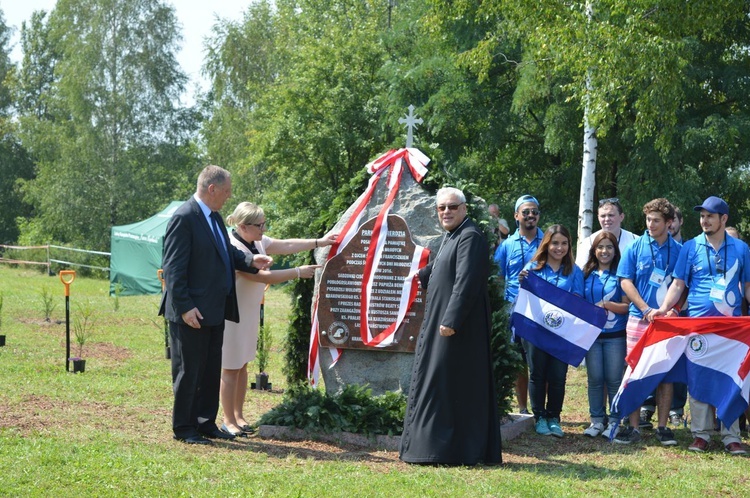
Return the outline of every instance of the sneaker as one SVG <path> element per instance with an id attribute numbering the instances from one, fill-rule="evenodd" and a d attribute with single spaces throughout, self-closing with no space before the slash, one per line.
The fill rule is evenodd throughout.
<path id="1" fill-rule="evenodd" d="M 609 440 L 613 439 L 614 436 L 616 436 L 617 424 L 616 422 L 610 422 L 606 428 L 602 433 L 601 436 Z"/>
<path id="2" fill-rule="evenodd" d="M 550 434 L 561 439 L 564 435 L 564 433 L 560 426 L 559 419 L 555 418 L 551 418 L 547 420 L 548 424 L 548 427 Z"/>
<path id="3" fill-rule="evenodd" d="M 618 433 L 618 435 L 614 438 L 614 442 L 620 444 L 629 444 L 639 442 L 641 439 L 640 431 L 631 427 L 627 427 Z"/>
<path id="4" fill-rule="evenodd" d="M 584 435 L 591 437 L 595 437 L 602 433 L 604 429 L 604 425 L 601 423 L 591 423 L 589 427 L 583 431 Z"/>
<path id="5" fill-rule="evenodd" d="M 709 442 L 702 438 L 696 437 L 693 442 L 689 445 L 688 450 L 702 453 L 708 450 Z"/>
<path id="6" fill-rule="evenodd" d="M 661 442 L 662 445 L 667 446 L 671 446 L 677 444 L 673 431 L 671 429 L 664 427 L 659 427 L 656 431 L 656 439 Z"/>
<path id="7" fill-rule="evenodd" d="M 646 408 L 641 408 L 640 413 L 639 425 L 639 429 L 653 429 L 653 423 L 650 421 L 654 413 L 652 410 L 644 409 Z"/>
<path id="8" fill-rule="evenodd" d="M 747 451 L 743 449 L 742 445 L 738 442 L 732 442 L 725 446 L 726 451 L 733 455 L 743 455 L 747 454 Z"/>
<path id="9" fill-rule="evenodd" d="M 546 436 L 551 434 L 547 419 L 542 417 L 537 420 L 535 426 L 535 430 L 537 434 Z"/>
<path id="10" fill-rule="evenodd" d="M 675 413 L 671 413 L 669 416 L 670 425 L 674 427 L 681 427 L 685 426 L 685 421 L 682 414 Z"/>

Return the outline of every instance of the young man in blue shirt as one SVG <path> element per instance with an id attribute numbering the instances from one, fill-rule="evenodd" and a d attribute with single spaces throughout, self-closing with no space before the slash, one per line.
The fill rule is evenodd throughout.
<path id="1" fill-rule="evenodd" d="M 543 237 L 543 232 L 538 227 L 540 216 L 539 201 L 531 195 L 523 195 L 516 200 L 514 217 L 517 228 L 516 232 L 509 236 L 497 249 L 494 255 L 494 261 L 499 265 L 499 275 L 505 278 L 505 299 L 509 313 L 518 295 L 520 283 L 518 277 L 523 268 L 533 257 L 536 252 Z M 520 341 L 515 342 L 524 362 L 524 369 L 517 377 L 515 387 L 517 400 L 520 413 L 528 414 L 528 376 L 526 356 Z"/>
<path id="2" fill-rule="evenodd" d="M 654 309 L 658 309 L 672 280 L 672 275 L 682 246 L 672 239 L 668 228 L 674 217 L 674 207 L 667 199 L 659 198 L 646 203 L 643 208 L 647 228 L 644 235 L 628 246 L 620 262 L 617 273 L 623 291 L 630 300 L 629 316 L 626 328 L 627 350 L 628 355 L 645 332 L 653 318 Z M 672 383 L 664 383 L 657 386 L 656 397 L 658 425 L 656 433 L 657 439 L 664 445 L 676 445 L 676 440 L 672 431 L 666 427 L 672 398 Z M 635 411 L 629 415 L 630 426 L 623 429 L 614 439 L 616 443 L 629 444 L 640 440 L 639 423 L 639 411 Z M 670 315 L 676 315 L 677 311 L 670 311 Z"/>
<path id="3" fill-rule="evenodd" d="M 674 279 L 663 303 L 654 315 L 667 315 L 687 287 L 687 315 L 691 317 L 712 316 L 740 316 L 742 300 L 747 299 L 750 288 L 750 251 L 745 243 L 727 234 L 725 230 L 729 211 L 727 203 L 719 197 L 711 196 L 693 210 L 700 211 L 701 234 L 685 243 L 680 253 L 674 272 Z M 708 404 L 690 397 L 691 429 L 694 440 L 688 448 L 690 451 L 703 452 L 707 450 L 710 442 L 710 433 L 714 428 L 714 414 Z M 735 420 L 731 427 L 721 426 L 722 441 L 727 452 L 733 455 L 747 454 L 741 444 L 738 420 Z"/>

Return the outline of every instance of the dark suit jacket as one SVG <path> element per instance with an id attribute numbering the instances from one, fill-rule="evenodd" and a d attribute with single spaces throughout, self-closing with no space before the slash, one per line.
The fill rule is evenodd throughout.
<path id="1" fill-rule="evenodd" d="M 159 313 L 172 322 L 184 324 L 181 315 L 193 308 L 198 308 L 203 317 L 202 324 L 209 326 L 220 325 L 224 320 L 239 321 L 239 316 L 234 279 L 231 279 L 231 289 L 227 289 L 226 268 L 220 253 L 220 249 L 212 230 L 195 198 L 191 198 L 177 209 L 169 222 L 165 233 L 162 264 L 165 288 Z M 224 237 L 231 265 L 232 276 L 235 269 L 254 273 L 258 271 L 246 263 L 244 254 L 229 243 L 228 237 Z"/>

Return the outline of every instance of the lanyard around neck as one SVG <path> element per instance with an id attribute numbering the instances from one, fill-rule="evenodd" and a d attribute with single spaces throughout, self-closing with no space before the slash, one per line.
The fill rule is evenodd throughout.
<path id="1" fill-rule="evenodd" d="M 525 258 L 526 254 L 526 250 L 524 248 L 524 241 L 530 250 L 533 246 L 531 242 L 526 242 L 526 237 L 519 232 L 519 244 L 521 249 L 522 263 L 522 267 L 524 267 L 526 263 Z M 539 235 L 535 232 L 534 236 L 533 241 L 536 241 L 538 237 L 536 236 Z"/>
<path id="2" fill-rule="evenodd" d="M 611 272 L 607 270 L 594 270 L 595 277 L 591 279 L 590 288 L 590 294 L 593 300 L 594 298 L 594 286 L 595 280 L 601 281 L 600 276 L 595 273 L 595 272 L 600 271 L 603 273 L 606 272 L 606 277 L 602 285 L 601 293 L 601 297 L 600 301 L 603 301 L 607 283 L 611 276 Z M 585 287 L 584 290 L 584 299 L 585 297 Z"/>
<path id="3" fill-rule="evenodd" d="M 648 245 L 651 253 L 652 263 L 655 268 L 657 267 L 654 250 L 651 242 L 653 241 L 657 243 L 657 250 L 658 248 L 658 242 L 649 234 L 647 234 L 649 241 Z M 671 255 L 670 244 L 670 238 L 667 234 L 667 263 L 664 270 L 668 270 L 669 268 Z"/>
<path id="4" fill-rule="evenodd" d="M 705 242 L 706 240 L 705 250 L 709 269 L 710 275 L 713 280 L 714 276 L 714 272 L 711 264 L 711 260 L 710 253 L 708 248 L 710 244 L 707 238 L 704 233 Z M 723 277 L 726 278 L 726 273 L 728 265 L 727 254 L 728 256 L 728 245 L 725 236 L 723 250 L 724 248 L 724 262 L 722 274 Z M 718 275 L 718 264 L 717 266 L 716 272 Z M 717 254 L 721 251 L 721 247 L 717 252 Z"/>

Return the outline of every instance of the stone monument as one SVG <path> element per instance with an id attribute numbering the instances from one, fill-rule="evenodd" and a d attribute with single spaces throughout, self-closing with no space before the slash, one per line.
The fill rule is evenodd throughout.
<path id="1" fill-rule="evenodd" d="M 434 193 L 427 191 L 420 183 L 426 172 L 425 166 L 430 161 L 421 152 L 411 147 L 413 129 L 423 121 L 413 116 L 414 107 L 410 106 L 408 116 L 400 120 L 408 129 L 407 148 L 391 151 L 369 164 L 368 169 L 373 175 L 366 191 L 344 214 L 333 229 L 341 234 L 338 245 L 319 249 L 315 253 L 316 261 L 325 267 L 316 277 L 312 340 L 316 341 L 316 354 L 327 392 L 337 392 L 346 384 L 368 385 L 376 395 L 389 391 L 408 390 L 414 357 L 412 353 L 423 317 L 425 295 L 419 287 L 415 271 L 426 264 L 429 250 L 436 251 L 444 233 L 437 220 Z M 378 248 L 370 247 L 374 239 Z"/>
<path id="2" fill-rule="evenodd" d="M 427 251 L 420 252 L 412 240 L 406 220 L 398 215 L 388 214 L 388 236 L 385 241 L 378 268 L 372 274 L 369 296 L 362 291 L 366 288 L 364 275 L 367 268 L 367 256 L 377 218 L 372 218 L 360 226 L 357 233 L 341 251 L 327 262 L 319 283 L 318 306 L 318 319 L 321 346 L 345 349 L 368 349 L 376 346 L 385 351 L 401 351 L 414 352 L 424 310 L 424 297 L 418 281 L 414 277 L 414 272 L 426 263 Z M 370 330 L 370 334 L 361 335 L 363 325 Z M 362 324 L 363 316 L 368 321 Z"/>

